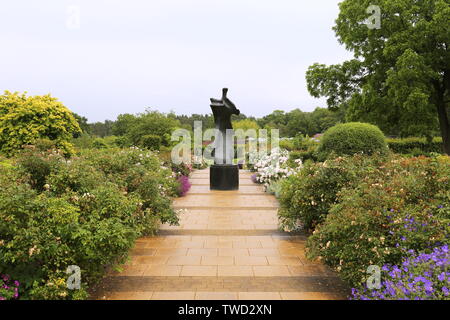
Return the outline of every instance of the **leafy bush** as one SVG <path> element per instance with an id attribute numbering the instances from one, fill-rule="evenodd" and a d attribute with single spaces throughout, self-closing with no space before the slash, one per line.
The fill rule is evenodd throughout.
<path id="1" fill-rule="evenodd" d="M 357 300 L 450 300 L 450 252 L 447 244 L 441 247 L 437 247 L 430 253 L 422 253 L 418 254 L 411 250 L 408 257 L 402 260 L 401 266 L 384 265 L 382 268 L 383 273 L 381 287 L 380 289 L 368 289 L 367 286 L 360 290 L 356 289 L 352 289 L 352 299 Z"/>
<path id="2" fill-rule="evenodd" d="M 184 176 L 189 176 L 193 169 L 193 167 L 189 164 L 187 164 L 183 162 L 179 164 L 176 164 L 171 162 L 170 165 L 172 170 L 175 174 L 177 177 Z"/>
<path id="3" fill-rule="evenodd" d="M 23 146 L 33 144 L 38 140 L 43 138 L 51 140 L 66 154 L 71 154 L 74 152 L 72 146 L 69 142 L 74 134 L 82 132 L 72 112 L 56 99 L 49 95 L 28 97 L 24 94 L 6 92 L 0 96 L 0 150 L 6 154 L 11 155 L 22 149 Z"/>
<path id="4" fill-rule="evenodd" d="M 52 169 L 56 168 L 64 158 L 58 151 L 54 151 L 46 152 L 37 150 L 34 146 L 27 146 L 20 154 L 16 161 L 19 166 L 19 169 L 23 175 L 29 177 L 29 182 L 32 187 L 38 190 L 43 190 L 44 186 L 46 183 L 48 177 L 52 171 Z"/>
<path id="5" fill-rule="evenodd" d="M 100 149 L 104 149 L 109 147 L 107 143 L 101 138 L 97 138 L 93 140 L 92 144 L 93 148 Z"/>
<path id="6" fill-rule="evenodd" d="M 159 150 L 162 144 L 162 140 L 160 136 L 154 135 L 143 135 L 141 139 L 140 144 L 142 147 L 151 150 Z"/>
<path id="7" fill-rule="evenodd" d="M 350 284 L 357 287 L 367 280 L 366 268 L 371 265 L 399 264 L 408 251 L 420 252 L 449 242 L 450 227 L 450 161 L 449 157 L 433 158 L 422 158 L 403 159 L 393 158 L 376 166 L 372 166 L 357 175 L 357 183 L 347 184 L 342 189 L 322 224 L 317 226 L 312 236 L 308 239 L 309 257 L 314 258 L 320 257 L 325 263 L 339 271 L 344 279 Z"/>
<path id="8" fill-rule="evenodd" d="M 117 120 L 114 124 L 113 128 L 113 132 L 115 135 L 123 137 L 119 142 L 124 146 L 135 146 L 151 148 L 156 147 L 156 137 L 160 138 L 160 145 L 167 147 L 171 145 L 171 135 L 174 129 L 180 126 L 179 120 L 178 122 L 172 114 L 166 114 L 155 111 L 147 110 L 145 113 L 134 115 L 127 114 L 119 115 Z M 148 137 L 148 140 L 142 138 L 150 134 L 153 137 Z M 142 143 L 150 143 L 145 146 Z"/>
<path id="9" fill-rule="evenodd" d="M 428 155 L 431 153 L 443 153 L 443 147 L 442 138 L 438 137 L 432 140 L 430 144 L 425 138 L 415 138 L 393 139 L 387 139 L 389 149 L 396 153 L 405 155 L 410 154 L 414 156 L 424 155 Z"/>
<path id="10" fill-rule="evenodd" d="M 88 286 L 97 280 L 114 264 L 123 262 L 137 237 L 154 233 L 161 222 L 177 223 L 177 216 L 171 207 L 171 196 L 176 195 L 179 186 L 170 169 L 164 168 L 155 154 L 137 149 L 86 150 L 79 156 L 67 160 L 57 152 L 44 153 L 31 148 L 20 154 L 11 166 L 0 166 L 0 273 L 8 274 L 22 283 L 20 294 L 22 298 L 41 299 L 86 299 Z M 82 290 L 68 290 L 65 284 L 68 276 L 65 272 L 69 265 L 80 266 L 82 273 Z"/>
<path id="11" fill-rule="evenodd" d="M 295 149 L 294 142 L 292 140 L 284 139 L 280 139 L 279 143 L 279 147 L 286 150 L 291 151 Z"/>
<path id="12" fill-rule="evenodd" d="M 84 133 L 78 137 L 72 140 L 73 145 L 75 146 L 77 150 L 90 149 L 99 149 L 116 148 L 120 146 L 119 138 L 114 136 L 101 137 L 97 137 Z"/>
<path id="13" fill-rule="evenodd" d="M 308 161 L 312 161 L 314 162 L 318 161 L 317 147 L 311 147 L 311 148 L 305 151 L 294 151 L 290 152 L 289 157 L 289 164 L 292 168 L 296 166 L 296 160 L 300 160 L 305 163 Z"/>
<path id="14" fill-rule="evenodd" d="M 361 155 L 355 155 L 354 157 L 346 158 L 338 158 L 321 163 L 307 163 L 303 169 L 290 176 L 282 181 L 279 202 L 280 200 L 280 208 L 278 214 L 282 226 L 288 230 L 294 230 L 300 228 L 304 228 L 308 230 L 312 230 L 319 224 L 323 222 L 330 209 L 337 201 L 337 196 L 340 190 L 346 186 L 351 186 L 359 180 L 362 173 L 366 170 L 370 170 L 370 167 L 379 162 L 377 157 L 368 158 Z"/>
<path id="15" fill-rule="evenodd" d="M 294 146 L 295 150 L 307 150 L 314 149 L 318 147 L 319 143 L 315 141 L 307 135 L 297 134 L 292 141 Z"/>
<path id="16" fill-rule="evenodd" d="M 324 160 L 333 156 L 353 155 L 357 153 L 363 153 L 369 155 L 376 154 L 374 153 L 386 154 L 388 150 L 384 135 L 379 128 L 373 125 L 365 123 L 356 123 L 339 124 L 327 130 L 322 138 L 318 149 L 319 159 Z"/>

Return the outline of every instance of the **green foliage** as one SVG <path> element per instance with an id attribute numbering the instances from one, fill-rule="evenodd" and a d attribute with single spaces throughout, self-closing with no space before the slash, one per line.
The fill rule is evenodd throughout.
<path id="1" fill-rule="evenodd" d="M 89 130 L 85 132 L 87 132 L 92 135 L 94 136 L 101 137 L 107 137 L 112 135 L 116 133 L 113 132 L 113 127 L 115 124 L 115 122 L 110 120 L 106 120 L 103 122 L 97 122 L 88 124 L 89 126 Z"/>
<path id="2" fill-rule="evenodd" d="M 8 155 L 12 155 L 23 148 L 24 145 L 30 145 L 35 143 L 39 139 L 49 139 L 68 155 L 73 153 L 72 145 L 69 142 L 73 135 L 82 132 L 72 112 L 56 99 L 49 95 L 41 96 L 32 96 L 28 97 L 24 94 L 6 92 L 0 96 L 0 151 Z"/>
<path id="3" fill-rule="evenodd" d="M 406 0 L 379 0 L 374 3 L 368 0 L 345 0 L 339 4 L 340 10 L 334 29 L 339 41 L 350 51 L 354 52 L 354 59 L 338 65 L 313 64 L 306 74 L 309 92 L 315 97 L 327 97 L 328 106 L 333 109 L 339 108 L 345 110 L 347 120 L 375 123 L 387 134 L 399 136 L 435 136 L 440 131 L 446 153 L 450 153 L 450 130 L 448 108 L 450 88 L 450 54 L 446 44 L 450 43 L 450 33 L 448 19 L 450 15 L 450 3 L 446 0 L 428 0 L 424 1 Z M 377 4 L 381 10 L 381 29 L 370 29 L 364 22 L 370 15 L 366 11 L 370 4 Z"/>
<path id="4" fill-rule="evenodd" d="M 363 172 L 379 161 L 376 157 L 372 158 L 357 155 L 350 158 L 338 158 L 321 163 L 306 163 L 303 169 L 290 176 L 282 182 L 279 201 L 280 207 L 278 214 L 282 228 L 290 230 L 295 230 L 299 228 L 303 228 L 307 230 L 312 230 L 319 224 L 323 222 L 331 207 L 336 203 L 338 192 L 344 187 L 353 185 L 360 177 Z"/>
<path id="5" fill-rule="evenodd" d="M 232 123 L 234 131 L 235 130 L 241 129 L 245 131 L 244 132 L 248 130 L 255 130 L 257 134 L 260 128 L 256 121 L 248 119 L 244 119 L 244 120 L 235 121 Z"/>
<path id="6" fill-rule="evenodd" d="M 115 148 L 120 146 L 119 138 L 115 136 L 99 137 L 92 136 L 84 133 L 77 138 L 72 140 L 73 144 L 77 150 L 88 149 L 100 149 Z"/>
<path id="7" fill-rule="evenodd" d="M 12 165 L 0 165 L 0 273 L 8 274 L 21 282 L 21 298 L 42 299 L 82 299 L 87 297 L 86 289 L 101 277 L 107 268 L 124 261 L 136 238 L 142 235 L 154 234 L 162 222 L 177 224 L 177 216 L 171 207 L 171 197 L 175 196 L 179 186 L 170 169 L 162 167 L 156 154 L 137 149 L 122 150 L 118 149 L 83 150 L 80 156 L 66 160 L 59 152 L 44 152 L 29 147 L 15 158 Z M 70 264 L 80 266 L 82 273 L 82 290 L 71 291 L 65 286 L 67 275 L 65 271 Z"/>
<path id="8" fill-rule="evenodd" d="M 91 130 L 90 131 L 90 127 L 88 123 L 88 119 L 85 117 L 81 116 L 76 113 L 73 113 L 74 118 L 76 119 L 81 130 L 82 131 L 75 134 L 74 133 L 74 138 L 76 138 L 80 136 L 82 134 L 89 134 Z"/>
<path id="9" fill-rule="evenodd" d="M 317 147 L 312 147 L 307 150 L 303 151 L 294 151 L 290 152 L 289 157 L 289 166 L 294 168 L 295 166 L 296 168 L 296 160 L 301 160 L 304 164 L 308 161 L 310 161 L 314 162 L 318 161 Z"/>
<path id="10" fill-rule="evenodd" d="M 35 146 L 27 146 L 20 154 L 16 161 L 21 174 L 29 179 L 29 184 L 35 189 L 41 191 L 46 183 L 49 176 L 54 169 L 58 167 L 63 160 L 63 156 L 59 152 L 55 151 L 48 152 L 37 149 Z"/>
<path id="11" fill-rule="evenodd" d="M 153 149 L 158 145 L 157 136 L 160 140 L 160 146 L 164 146 L 166 147 L 171 145 L 171 135 L 174 129 L 180 126 L 179 121 L 175 119 L 175 116 L 171 114 L 165 114 L 155 111 L 146 111 L 148 112 L 137 115 L 124 114 L 119 116 L 113 127 L 113 134 L 123 137 L 120 142 L 123 146 L 137 146 Z"/>
<path id="12" fill-rule="evenodd" d="M 294 142 L 291 140 L 284 139 L 280 139 L 279 143 L 279 147 L 286 150 L 291 151 L 295 149 Z"/>
<path id="13" fill-rule="evenodd" d="M 358 183 L 345 186 L 338 195 L 336 203 L 330 209 L 325 221 L 316 228 L 314 234 L 308 239 L 309 256 L 313 258 L 320 257 L 328 265 L 340 272 L 342 277 L 351 285 L 358 287 L 366 280 L 368 266 L 372 265 L 399 264 L 408 251 L 422 252 L 439 245 L 449 243 L 450 201 L 450 157 L 434 158 L 423 158 L 402 159 L 394 158 L 371 167 L 362 174 L 358 174 Z"/>
<path id="14" fill-rule="evenodd" d="M 142 146 L 144 148 L 151 150 L 159 150 L 161 146 L 162 142 L 162 140 L 160 136 L 156 135 L 143 135 L 141 139 L 140 146 Z"/>
<path id="15" fill-rule="evenodd" d="M 327 130 L 321 140 L 318 151 L 319 157 L 321 159 L 325 159 L 333 155 L 341 156 L 344 155 L 352 155 L 358 153 L 362 153 L 370 155 L 375 153 L 386 154 L 388 150 L 384 135 L 376 126 L 363 123 L 348 123 L 337 125 Z"/>
<path id="16" fill-rule="evenodd" d="M 299 134 L 311 136 L 318 133 L 322 133 L 329 128 L 343 121 L 344 115 L 342 112 L 337 112 L 322 108 L 317 108 L 312 112 L 304 112 L 298 109 L 296 109 L 290 112 L 286 113 L 284 111 L 276 110 L 270 114 L 258 120 L 257 122 L 259 126 L 268 129 L 272 128 L 280 130 L 280 137 L 293 137 Z"/>
<path id="17" fill-rule="evenodd" d="M 442 153 L 443 151 L 442 138 L 434 138 L 430 143 L 424 138 L 405 138 L 403 139 L 387 139 L 389 149 L 396 153 L 405 155 L 410 154 L 415 156 L 422 155 L 428 155 L 431 153 Z"/>

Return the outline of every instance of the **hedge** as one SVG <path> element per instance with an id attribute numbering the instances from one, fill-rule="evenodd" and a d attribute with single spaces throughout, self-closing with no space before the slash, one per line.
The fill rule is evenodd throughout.
<path id="1" fill-rule="evenodd" d="M 430 144 L 425 138 L 410 138 L 396 139 L 392 138 L 386 139 L 390 150 L 392 150 L 394 153 L 403 154 L 421 155 L 433 152 L 436 153 L 443 153 L 443 145 L 442 138 L 436 136 Z"/>

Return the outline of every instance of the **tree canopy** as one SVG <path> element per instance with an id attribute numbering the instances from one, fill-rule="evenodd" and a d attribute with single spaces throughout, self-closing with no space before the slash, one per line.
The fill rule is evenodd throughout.
<path id="1" fill-rule="evenodd" d="M 450 93 L 450 0 L 344 0 L 340 5 L 340 13 L 333 28 L 340 43 L 354 54 L 354 59 L 335 65 L 328 66 L 316 63 L 309 68 L 306 75 L 309 92 L 315 97 L 327 97 L 328 106 L 333 109 L 345 109 L 347 121 L 363 121 L 377 124 L 385 133 L 403 136 L 423 136 L 430 137 L 440 132 L 443 139 L 445 152 L 450 153 L 449 99 Z M 370 28 L 364 23 L 370 14 L 367 10 L 370 5 L 378 5 L 381 10 L 380 28 Z"/>
<path id="2" fill-rule="evenodd" d="M 180 123 L 173 114 L 165 114 L 157 111 L 147 110 L 147 112 L 136 115 L 126 114 L 119 115 L 117 120 L 114 124 L 112 130 L 113 134 L 123 137 L 124 141 L 124 145 L 142 146 L 148 143 L 149 139 L 153 141 L 155 136 L 159 136 L 161 145 L 166 146 L 170 145 L 172 131 L 175 129 L 180 127 Z"/>

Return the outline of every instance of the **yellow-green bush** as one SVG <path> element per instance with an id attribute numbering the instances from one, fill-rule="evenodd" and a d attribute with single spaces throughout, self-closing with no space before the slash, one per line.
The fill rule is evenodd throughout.
<path id="1" fill-rule="evenodd" d="M 74 150 L 70 142 L 74 134 L 82 132 L 79 125 L 72 112 L 56 99 L 49 95 L 41 96 L 33 96 L 27 97 L 26 94 L 12 93 L 5 91 L 4 95 L 0 95 L 0 151 L 8 155 L 14 154 L 25 145 L 33 144 L 38 140 L 44 138 L 54 141 L 55 145 L 65 153 L 72 154 Z"/>

